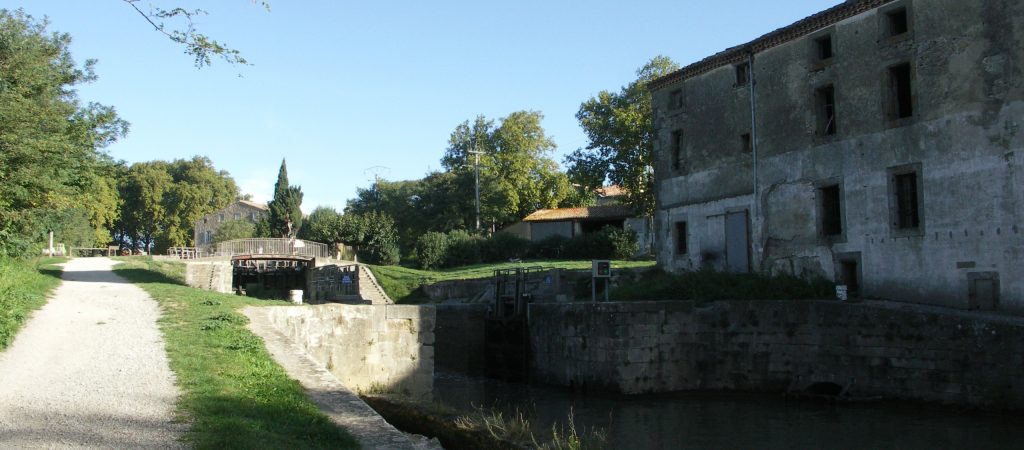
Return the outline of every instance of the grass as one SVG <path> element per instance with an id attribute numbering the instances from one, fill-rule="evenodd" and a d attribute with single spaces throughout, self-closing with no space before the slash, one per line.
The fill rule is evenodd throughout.
<path id="1" fill-rule="evenodd" d="M 53 265 L 68 261 L 66 258 L 44 258 L 31 260 L 0 258 L 0 350 L 6 349 L 13 341 L 18 331 L 33 311 L 44 305 L 50 292 L 60 284 L 61 268 Z"/>
<path id="2" fill-rule="evenodd" d="M 773 276 L 761 274 L 739 274 L 704 270 L 671 274 L 655 268 L 644 272 L 636 279 L 621 283 L 610 292 L 610 297 L 615 301 L 674 300 L 695 300 L 701 302 L 720 300 L 790 300 L 832 298 L 834 294 L 834 285 L 825 279 L 805 280 L 798 277 L 786 275 Z"/>
<path id="3" fill-rule="evenodd" d="M 556 268 L 567 270 L 591 270 L 591 261 L 544 260 L 515 263 L 502 263 L 473 265 L 454 268 L 428 271 L 398 266 L 386 266 L 368 265 L 384 291 L 398 303 L 414 303 L 429 300 L 423 292 L 419 289 L 421 285 L 451 280 L 487 278 L 492 277 L 495 270 L 522 267 L 542 267 L 552 269 Z M 649 268 L 655 265 L 655 261 L 612 261 L 612 269 L 636 269 Z"/>
<path id="4" fill-rule="evenodd" d="M 191 424 L 184 439 L 196 448 L 290 448 L 330 448 L 353 449 L 359 445 L 349 433 L 331 423 L 306 396 L 300 384 L 288 377 L 282 368 L 274 362 L 260 339 L 245 328 L 248 319 L 236 310 L 249 305 L 289 305 L 283 301 L 260 300 L 193 289 L 182 284 L 184 267 L 181 263 L 157 261 L 147 258 L 123 258 L 124 263 L 115 267 L 116 272 L 144 289 L 159 302 L 162 312 L 159 324 L 165 338 L 170 364 L 182 393 L 177 405 L 179 418 Z"/>

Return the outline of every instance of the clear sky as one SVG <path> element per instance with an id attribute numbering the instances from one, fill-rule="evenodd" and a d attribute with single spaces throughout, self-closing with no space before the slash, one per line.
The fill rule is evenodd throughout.
<path id="1" fill-rule="evenodd" d="M 199 20 L 199 30 L 240 50 L 253 66 L 232 66 L 222 62 L 196 70 L 191 58 L 153 29 L 122 0 L 0 0 L 0 9 L 23 9 L 35 17 L 49 16 L 50 30 L 71 33 L 75 60 L 98 59 L 98 81 L 78 89 L 82 100 L 111 105 L 132 125 L 128 137 L 107 149 L 112 156 L 130 162 L 208 155 L 218 169 L 229 171 L 243 191 L 259 201 L 269 200 L 281 158 L 287 158 L 290 181 L 303 187 L 305 212 L 321 204 L 339 208 L 376 174 L 388 180 L 416 179 L 437 168 L 451 132 L 459 124 L 480 114 L 496 119 L 518 110 L 538 110 L 546 116 L 543 125 L 558 147 L 556 160 L 587 142 L 574 116 L 581 103 L 602 90 L 615 90 L 635 79 L 635 70 L 659 53 L 685 65 L 732 46 L 737 45 L 834 5 L 841 0 L 726 0 L 538 1 L 416 1 L 272 0 L 270 13 L 246 0 L 145 0 L 140 5 L 201 7 L 210 13 Z"/>

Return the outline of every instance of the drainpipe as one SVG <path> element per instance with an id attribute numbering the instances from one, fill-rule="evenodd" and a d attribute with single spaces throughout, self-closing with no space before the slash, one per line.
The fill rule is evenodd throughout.
<path id="1" fill-rule="evenodd" d="M 752 215 L 751 222 L 754 230 L 760 229 L 759 201 L 758 164 L 756 113 L 757 107 L 755 92 L 754 63 L 754 51 L 752 47 L 747 49 L 748 55 L 748 80 L 750 99 L 751 123 L 751 141 L 752 163 L 753 189 L 753 196 Z M 760 242 L 760 239 L 751 239 L 754 243 L 753 248 L 755 255 L 755 261 L 760 261 L 761 248 L 756 242 Z"/>

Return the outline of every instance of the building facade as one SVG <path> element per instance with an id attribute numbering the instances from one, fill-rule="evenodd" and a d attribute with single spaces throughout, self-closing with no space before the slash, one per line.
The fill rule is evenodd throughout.
<path id="1" fill-rule="evenodd" d="M 238 200 L 222 209 L 206 215 L 196 221 L 194 225 L 194 243 L 197 248 L 207 249 L 212 246 L 214 234 L 223 222 L 230 220 L 244 220 L 256 223 L 268 214 L 268 207 L 265 205 L 244 200 Z"/>
<path id="2" fill-rule="evenodd" d="M 850 0 L 748 43 L 719 53 L 653 82 L 656 195 L 655 232 L 659 265 L 674 272 L 706 267 L 740 272 L 755 271 L 824 277 L 849 286 L 854 295 L 972 309 L 991 309 L 1024 313 L 1024 86 L 1024 2 L 1017 0 Z"/>

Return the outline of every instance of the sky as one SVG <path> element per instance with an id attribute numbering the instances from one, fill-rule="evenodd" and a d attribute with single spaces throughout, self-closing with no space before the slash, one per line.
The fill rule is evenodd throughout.
<path id="1" fill-rule="evenodd" d="M 556 143 L 555 161 L 588 142 L 575 117 L 581 103 L 603 90 L 616 91 L 636 78 L 636 70 L 656 55 L 665 55 L 684 66 L 842 2 L 838 0 L 692 0 L 572 1 L 567 0 L 471 1 L 418 1 L 270 0 L 270 12 L 248 0 L 142 0 L 139 6 L 202 8 L 209 13 L 197 20 L 198 30 L 239 50 L 253 65 L 241 66 L 215 61 L 212 67 L 195 68 L 191 57 L 156 31 L 123 0 L 0 0 L 0 9 L 23 9 L 30 15 L 49 18 L 49 30 L 70 33 L 75 60 L 97 59 L 97 81 L 78 88 L 80 100 L 114 106 L 120 116 L 132 124 L 127 137 L 105 149 L 113 158 L 130 163 L 209 156 L 217 169 L 228 171 L 243 191 L 262 203 L 270 199 L 281 160 L 286 158 L 290 183 L 303 187 L 305 213 L 320 205 L 341 209 L 360 187 L 368 187 L 376 176 L 389 180 L 417 179 L 438 168 L 454 127 L 481 114 L 495 120 L 519 110 L 542 111 L 545 131 Z"/>

